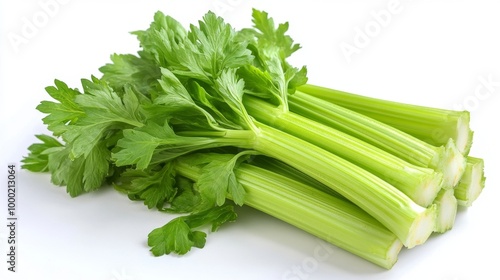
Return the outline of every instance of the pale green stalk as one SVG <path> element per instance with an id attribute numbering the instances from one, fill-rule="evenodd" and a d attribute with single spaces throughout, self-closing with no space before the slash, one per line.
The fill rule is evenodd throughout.
<path id="1" fill-rule="evenodd" d="M 256 133 L 253 149 L 282 161 L 316 179 L 337 192 L 367 212 L 398 236 L 405 246 L 411 248 L 425 242 L 431 233 L 435 222 L 435 207 L 424 208 L 418 205 L 413 200 L 391 185 L 369 172 L 337 156 L 308 142 L 262 124 L 255 122 L 259 129 Z"/>
<path id="2" fill-rule="evenodd" d="M 279 219 L 316 236 L 367 260 L 384 268 L 389 269 L 396 263 L 398 254 L 402 248 L 402 244 L 399 239 L 379 222 L 358 207 L 347 201 L 334 197 L 309 186 L 258 167 L 242 163 L 235 171 L 237 179 L 246 189 L 245 204 Z M 200 168 L 190 165 L 190 161 L 182 161 L 182 157 L 177 160 L 175 169 L 179 174 L 195 181 L 200 175 Z"/>
<path id="3" fill-rule="evenodd" d="M 354 94 L 342 91 L 311 85 L 305 85 L 299 88 L 303 92 L 328 101 L 378 120 L 401 130 L 435 146 L 447 145 L 448 139 L 453 139 L 456 144 L 459 151 L 465 155 L 467 155 L 472 144 L 473 133 L 469 126 L 470 118 L 469 112 L 463 111 L 448 110 L 402 103 L 374 98 Z"/>
<path id="4" fill-rule="evenodd" d="M 437 207 L 437 217 L 435 229 L 434 231 L 439 233 L 443 233 L 447 231 L 452 229 L 455 222 L 457 211 L 457 200 L 454 195 L 454 189 L 442 189 L 439 193 L 434 202 Z"/>
<path id="5" fill-rule="evenodd" d="M 460 153 L 451 139 L 447 142 L 446 146 L 435 147 L 400 130 L 361 114 L 329 102 L 301 92 L 297 92 L 289 97 L 289 106 L 291 111 L 310 119 L 331 127 L 371 144 L 404 160 L 417 166 L 431 168 L 439 172 L 443 173 L 443 188 L 451 188 L 456 186 L 465 169 L 465 157 Z"/>
<path id="6" fill-rule="evenodd" d="M 371 215 L 399 237 L 405 246 L 411 248 L 425 242 L 433 231 L 436 216 L 435 208 L 431 206 L 426 208 L 419 205 L 401 191 L 385 181 L 364 169 L 311 143 L 256 121 L 251 124 L 256 128 L 240 132 L 249 134 L 247 138 L 241 140 L 241 145 L 234 144 L 239 147 L 252 149 L 264 155 L 277 159 L 310 176 L 332 189 Z M 196 136 L 200 139 L 208 138 L 213 140 L 215 144 L 219 144 L 218 138 L 226 144 L 229 131 L 192 131 L 182 133 L 182 135 Z"/>
<path id="7" fill-rule="evenodd" d="M 330 127 L 308 119 L 292 112 L 284 112 L 279 108 L 261 99 L 253 97 L 247 97 L 244 101 L 249 113 L 258 120 L 307 141 L 343 158 L 355 164 L 385 180 L 400 190 L 421 206 L 428 207 L 437 195 L 442 185 L 443 175 L 430 168 L 420 167 L 409 163 L 385 151 L 352 136 Z"/>
<path id="8" fill-rule="evenodd" d="M 313 187 L 319 190 L 334 196 L 342 199 L 347 200 L 337 192 L 321 183 L 315 179 L 292 167 L 276 159 L 264 156 L 258 156 L 251 159 L 251 164 L 256 166 L 281 175 L 289 178 L 293 180 Z"/>
<path id="9" fill-rule="evenodd" d="M 455 196 L 457 199 L 460 206 L 470 207 L 474 201 L 478 198 L 482 191 L 485 185 L 484 167 L 484 163 L 483 159 L 469 156 L 467 159 L 467 164 L 465 172 L 460 181 L 458 185 L 455 189 Z"/>

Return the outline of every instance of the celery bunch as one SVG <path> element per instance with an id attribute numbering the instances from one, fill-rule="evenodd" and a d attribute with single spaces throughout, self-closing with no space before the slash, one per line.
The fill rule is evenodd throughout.
<path id="1" fill-rule="evenodd" d="M 372 101 L 360 101 L 353 95 L 344 95 L 341 100 L 352 98 L 353 102 L 341 103 L 331 97 L 338 91 L 307 85 L 307 67 L 294 67 L 286 60 L 301 47 L 286 34 L 288 23 L 276 25 L 266 12 L 253 10 L 253 27 L 237 30 L 210 11 L 196 24 L 186 29 L 173 18 L 158 11 L 148 29 L 134 32 L 142 46 L 137 54 L 113 54 L 109 63 L 100 68 L 103 76 L 82 80 L 82 90 L 71 88 L 59 80 L 45 89 L 54 101 L 42 101 L 37 109 L 48 116 L 42 119 L 53 135 L 36 135 L 42 142 L 31 145 L 22 167 L 35 172 L 50 172 L 53 184 L 64 186 L 72 197 L 110 185 L 133 200 L 141 200 L 148 208 L 176 214 L 184 213 L 148 234 L 148 244 L 155 256 L 173 253 L 186 254 L 194 247 L 204 248 L 207 234 L 200 229 L 207 225 L 214 231 L 237 218 L 235 206 L 246 204 L 284 221 L 387 269 L 393 266 L 402 247 L 411 248 L 424 243 L 433 232 L 445 232 L 453 226 L 457 205 L 471 205 L 484 185 L 481 160 L 467 156 L 472 134 L 468 126 L 469 114 L 435 109 L 388 103 L 384 111 L 349 106 Z M 435 126 L 442 128 L 447 135 L 439 141 L 428 141 Z M 389 122 L 380 115 L 402 115 L 400 121 Z M 415 114 L 409 117 L 400 114 L 400 110 Z"/>

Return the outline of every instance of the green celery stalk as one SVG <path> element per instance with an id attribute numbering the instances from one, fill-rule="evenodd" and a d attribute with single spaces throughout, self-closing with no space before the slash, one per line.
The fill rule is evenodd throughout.
<path id="1" fill-rule="evenodd" d="M 245 204 L 286 222 L 384 268 L 389 269 L 396 263 L 398 254 L 402 248 L 402 244 L 396 236 L 376 220 L 358 207 L 349 202 L 329 195 L 314 188 L 273 172 L 247 164 L 241 164 L 236 168 L 235 173 L 238 181 L 242 184 L 246 191 Z M 191 165 L 189 161 L 179 157 L 176 162 L 175 169 L 179 174 L 196 182 L 201 173 L 199 167 Z"/>
<path id="2" fill-rule="evenodd" d="M 442 186 L 443 175 L 430 168 L 419 167 L 409 163 L 385 151 L 352 136 L 317 122 L 308 119 L 292 112 L 284 112 L 279 108 L 261 99 L 253 97 L 246 97 L 245 104 L 249 113 L 258 120 L 274 127 L 303 139 L 335 154 L 369 171 L 388 182 L 400 190 L 421 206 L 426 207 L 432 203 Z"/>
<path id="3" fill-rule="evenodd" d="M 437 215 L 436 226 L 434 231 L 439 233 L 443 233 L 447 231 L 452 229 L 455 222 L 457 211 L 458 203 L 457 205 L 457 200 L 454 195 L 454 189 L 442 189 L 439 193 L 434 202 L 437 207 Z"/>
<path id="4" fill-rule="evenodd" d="M 370 117 L 399 129 L 420 139 L 435 146 L 441 146 L 446 144 L 450 138 L 454 140 L 460 152 L 467 156 L 472 144 L 473 133 L 469 126 L 470 116 L 469 112 L 465 111 L 458 111 L 441 109 L 395 102 L 358 95 L 342 91 L 311 85 L 303 85 L 300 90 L 311 95 L 328 101 Z"/>
<path id="5" fill-rule="evenodd" d="M 425 242 L 433 231 L 436 216 L 435 207 L 431 206 L 427 208 L 420 206 L 402 192 L 387 182 L 366 170 L 307 141 L 261 123 L 255 120 L 252 124 L 252 130 L 240 130 L 234 131 L 239 138 L 234 141 L 234 145 L 240 148 L 252 149 L 262 154 L 279 160 L 314 178 L 335 191 L 370 214 L 398 236 L 406 247 L 411 248 Z M 231 142 L 231 131 L 186 131 L 181 134 L 192 139 L 201 139 L 208 138 L 212 144 L 217 145 Z M 236 143 L 241 140 L 241 144 Z"/>
<path id="6" fill-rule="evenodd" d="M 237 136 L 246 135 L 233 141 L 235 146 L 242 148 L 248 148 L 281 161 L 321 182 L 364 210 L 378 220 L 391 231 L 397 235 L 406 247 L 411 248 L 425 242 L 433 231 L 436 215 L 436 209 L 432 206 L 426 208 L 419 205 L 402 192 L 387 182 L 366 170 L 340 157 L 304 140 L 256 121 L 252 122 L 252 130 L 235 131 Z M 182 133 L 182 135 L 197 136 L 199 140 L 209 136 L 212 144 L 229 143 L 231 139 L 230 131 L 192 131 Z M 241 144 L 236 143 L 241 140 Z"/>
<path id="7" fill-rule="evenodd" d="M 460 153 L 451 138 L 445 146 L 436 147 L 420 140 L 400 130 L 364 115 L 318 98 L 301 92 L 297 92 L 289 97 L 289 106 L 291 111 L 305 117 L 341 131 L 373 145 L 402 159 L 408 162 L 421 167 L 429 167 L 439 172 L 443 173 L 443 188 L 452 188 L 457 185 L 465 169 L 465 157 Z"/>
<path id="8" fill-rule="evenodd" d="M 432 206 L 425 208 L 417 204 L 409 197 L 388 183 L 364 169 L 325 150 L 308 142 L 263 124 L 255 121 L 257 129 L 253 146 L 254 150 L 282 161 L 312 177 L 334 190 L 367 212 L 398 236 L 406 247 L 411 248 L 425 242 L 432 232 L 436 216 L 436 209 Z"/>
<path id="9" fill-rule="evenodd" d="M 474 201 L 478 198 L 482 191 L 485 185 L 484 166 L 484 159 L 469 156 L 467 159 L 467 164 L 465 172 L 460 181 L 458 185 L 454 191 L 455 196 L 457 199 L 460 206 L 470 207 Z"/>
<path id="10" fill-rule="evenodd" d="M 293 180 L 313 187 L 319 190 L 341 199 L 347 200 L 337 192 L 321 183 L 315 179 L 292 167 L 291 166 L 273 158 L 262 156 L 258 156 L 253 158 L 250 162 L 251 164 L 256 166 L 273 172 L 289 178 Z"/>

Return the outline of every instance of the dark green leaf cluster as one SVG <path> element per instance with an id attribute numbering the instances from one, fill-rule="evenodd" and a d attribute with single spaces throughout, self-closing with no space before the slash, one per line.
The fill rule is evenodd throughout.
<path id="1" fill-rule="evenodd" d="M 174 213 L 191 213 L 177 218 L 150 234 L 149 243 L 155 255 L 174 253 L 184 254 L 192 247 L 204 247 L 206 234 L 194 229 L 210 223 L 215 231 L 222 223 L 235 220 L 236 215 L 226 198 L 239 205 L 244 205 L 246 191 L 236 179 L 233 169 L 256 152 L 251 149 L 258 129 L 246 110 L 242 99 L 246 93 L 272 99 L 286 107 L 286 97 L 298 85 L 306 82 L 306 68 L 298 69 L 291 66 L 284 60 L 299 48 L 286 33 L 289 24 L 280 24 L 276 29 L 273 21 L 266 13 L 255 10 L 253 14 L 255 28 L 236 31 L 220 17 L 209 11 L 197 24 L 186 29 L 175 19 L 158 11 L 148 29 L 134 32 L 142 46 L 137 54 L 113 54 L 109 63 L 100 68 L 103 78 L 82 79 L 82 91 L 70 88 L 63 82 L 56 80 L 54 86 L 47 87 L 46 91 L 55 101 L 42 101 L 37 109 L 46 115 L 43 120 L 52 135 L 37 135 L 42 142 L 29 147 L 29 155 L 23 159 L 23 168 L 36 172 L 51 172 L 52 183 L 66 187 L 68 193 L 73 196 L 96 190 L 105 185 L 112 185 L 133 200 L 142 200 L 147 207 Z M 183 156 L 203 172 L 195 184 L 178 174 L 175 167 L 177 158 Z M 213 153 L 204 154 L 220 147 L 237 147 L 240 153 L 230 156 L 217 156 Z"/>
<path id="2" fill-rule="evenodd" d="M 295 88 L 307 82 L 307 71 L 305 67 L 299 69 L 292 66 L 285 60 L 300 48 L 300 45 L 294 43 L 290 36 L 286 35 L 289 27 L 288 23 L 279 24 L 276 28 L 273 19 L 269 17 L 267 13 L 263 11 L 253 10 L 253 17 L 254 28 L 248 28 L 241 30 L 238 36 L 242 42 L 246 42 L 254 57 L 254 63 L 241 68 L 239 74 L 244 78 L 247 85 L 247 92 L 260 97 L 268 98 L 282 106 L 285 111 L 288 111 L 287 95 L 295 93 Z"/>
<path id="3" fill-rule="evenodd" d="M 63 82 L 56 80 L 55 87 L 47 87 L 46 89 L 50 96 L 60 102 L 44 101 L 36 108 L 42 112 L 48 114 L 43 120 L 54 136 L 43 135 L 37 137 L 44 142 L 35 144 L 29 148 L 30 153 L 23 161 L 23 167 L 32 171 L 48 171 L 52 173 L 52 182 L 57 185 L 65 185 L 69 194 L 75 196 L 100 188 L 108 177 L 114 174 L 117 169 L 112 166 L 111 158 L 112 150 L 116 143 L 121 137 L 124 129 L 143 126 L 145 121 L 139 105 L 139 94 L 129 86 L 120 95 L 105 82 L 92 76 L 92 80 L 82 80 L 83 93 L 69 87 Z M 61 144 L 59 140 L 65 143 Z"/>
<path id="4" fill-rule="evenodd" d="M 186 254 L 192 247 L 203 248 L 206 242 L 206 233 L 195 229 L 207 224 L 212 224 L 211 231 L 216 231 L 223 223 L 234 221 L 237 217 L 232 206 L 227 205 L 216 207 L 187 216 L 177 217 L 165 225 L 152 231 L 148 237 L 148 245 L 152 247 L 151 251 L 157 256 L 173 252 L 179 254 Z"/>

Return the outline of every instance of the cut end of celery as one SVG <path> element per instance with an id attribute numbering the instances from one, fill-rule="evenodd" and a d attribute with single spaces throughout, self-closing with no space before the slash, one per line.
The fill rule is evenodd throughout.
<path id="1" fill-rule="evenodd" d="M 403 243 L 407 248 L 412 248 L 418 245 L 425 243 L 434 230 L 436 222 L 436 210 L 437 210 L 435 205 L 431 205 L 431 206 L 425 209 L 422 213 L 413 223 L 410 229 L 410 233 L 407 238 Z"/>
<path id="2" fill-rule="evenodd" d="M 469 157 L 467 164 L 467 169 L 457 187 L 454 194 L 460 206 L 470 207 L 474 201 L 478 198 L 482 191 L 485 185 L 484 166 L 484 162 L 482 159 Z"/>
<path id="3" fill-rule="evenodd" d="M 461 178 L 465 171 L 466 165 L 466 159 L 463 155 L 459 150 L 452 139 L 449 140 L 445 148 L 444 155 L 440 163 L 438 168 L 443 174 L 443 188 L 448 189 L 455 188 L 453 187 L 457 186 Z"/>
<path id="4" fill-rule="evenodd" d="M 387 269 L 391 269 L 394 266 L 398 259 L 398 256 L 403 246 L 402 242 L 399 239 L 395 238 L 394 242 L 387 252 L 387 254 L 386 258 L 381 260 L 378 264 L 380 266 Z"/>
<path id="5" fill-rule="evenodd" d="M 456 128 L 457 134 L 455 138 L 456 147 L 463 155 L 467 155 L 469 152 L 472 145 L 473 133 L 471 129 L 470 128 L 470 117 L 468 112 L 464 112 L 457 121 L 457 126 Z"/>
<path id="6" fill-rule="evenodd" d="M 434 231 L 439 233 L 443 233 L 447 231 L 452 229 L 455 222 L 457 211 L 457 200 L 454 195 L 454 190 L 451 189 L 447 190 L 443 189 L 439 194 L 435 202 L 437 206 L 437 215 L 436 226 Z"/>
<path id="7" fill-rule="evenodd" d="M 432 204 L 434 200 L 437 196 L 439 192 L 442 188 L 443 182 L 443 177 L 442 173 L 431 171 L 421 182 L 421 184 L 415 189 L 419 190 L 418 194 L 413 195 L 412 198 L 416 203 L 424 207 L 427 207 Z"/>

